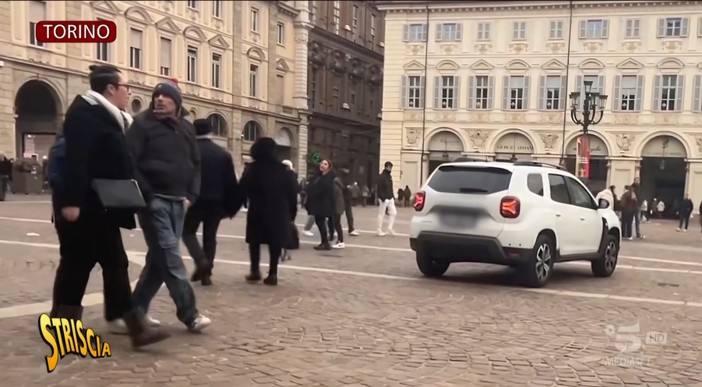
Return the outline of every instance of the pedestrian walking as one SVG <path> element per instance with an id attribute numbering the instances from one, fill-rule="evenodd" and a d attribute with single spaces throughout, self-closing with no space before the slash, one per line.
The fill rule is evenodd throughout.
<path id="1" fill-rule="evenodd" d="M 333 226 L 337 236 L 337 242 L 331 246 L 335 249 L 344 249 L 345 247 L 343 229 L 341 223 L 341 218 L 345 211 L 346 206 L 344 194 L 346 187 L 341 177 L 337 175 L 334 179 L 334 187 L 333 189 L 334 205 Z"/>
<path id="2" fill-rule="evenodd" d="M 329 230 L 330 220 L 335 216 L 334 185 L 334 175 L 332 172 L 332 163 L 328 160 L 322 160 L 319 167 L 320 173 L 310 184 L 308 188 L 308 212 L 315 217 L 315 222 L 320 233 L 321 243 L 313 248 L 316 250 L 330 250 L 331 246 L 330 241 L 333 236 L 333 231 Z"/>
<path id="3" fill-rule="evenodd" d="M 368 187 L 365 184 L 361 189 L 361 195 L 362 199 L 361 201 L 362 207 L 366 207 L 367 204 L 370 196 L 370 192 Z"/>
<path id="4" fill-rule="evenodd" d="M 143 270 L 133 294 L 136 305 L 143 311 L 148 311 L 151 302 L 164 282 L 176 306 L 178 319 L 191 331 L 199 332 L 211 324 L 211 320 L 198 312 L 194 293 L 178 246 L 182 235 L 186 210 L 196 200 L 200 190 L 200 155 L 193 127 L 185 118 L 186 112 L 182 105 L 182 96 L 176 84 L 166 82 L 157 85 L 152 94 L 152 101 L 146 111 L 137 116 L 126 134 L 128 145 L 136 162 L 136 176 L 147 202 L 147 208 L 139 213 L 138 217 L 148 249 Z"/>
<path id="5" fill-rule="evenodd" d="M 625 186 L 626 192 L 621 196 L 622 226 L 622 237 L 629 240 L 633 239 L 633 232 L 632 228 L 635 215 L 638 209 L 637 200 L 635 192 L 630 186 Z"/>
<path id="6" fill-rule="evenodd" d="M 212 127 L 207 119 L 198 119 L 193 122 L 195 130 L 201 160 L 200 177 L 200 192 L 196 201 L 187 210 L 184 222 L 182 239 L 190 255 L 194 260 L 196 268 L 191 278 L 193 282 L 200 281 L 203 286 L 213 285 L 211 278 L 216 253 L 218 228 L 222 219 L 233 217 L 241 206 L 241 199 L 233 160 L 230 153 L 212 140 Z M 202 224 L 202 246 L 196 234 Z"/>
<path id="7" fill-rule="evenodd" d="M 404 203 L 405 207 L 409 207 L 412 203 L 411 202 L 412 197 L 412 193 L 408 185 L 405 186 L 403 194 L 404 194 Z"/>
<path id="8" fill-rule="evenodd" d="M 147 319 L 133 302 L 128 270 L 128 258 L 124 248 L 120 228 L 135 229 L 134 208 L 106 208 L 93 187 L 97 179 L 128 181 L 133 178 L 132 160 L 125 142 L 124 131 L 133 119 L 125 111 L 129 101 L 129 90 L 125 78 L 117 68 L 107 65 L 92 65 L 89 76 L 90 90 L 74 99 L 66 113 L 61 134 L 53 148 L 51 161 L 53 218 L 60 245 L 60 259 L 54 282 L 51 317 L 80 319 L 82 315 L 82 301 L 91 272 L 96 263 L 101 264 L 105 302 L 105 317 L 111 327 L 121 327 L 130 335 L 132 346 L 139 347 L 158 342 L 170 337 L 167 332 L 149 325 L 158 325 L 157 321 Z"/>
<path id="9" fill-rule="evenodd" d="M 268 245 L 270 263 L 268 276 L 262 281 L 267 285 L 278 285 L 278 275 L 277 271 L 283 245 L 287 243 L 291 236 L 291 224 L 297 215 L 297 182 L 286 167 L 277 159 L 276 152 L 277 145 L 273 139 L 268 137 L 261 137 L 251 146 L 251 156 L 254 161 L 245 168 L 240 181 L 240 186 L 245 198 L 249 199 L 249 210 L 247 214 L 246 235 L 246 241 L 249 245 L 250 267 L 250 273 L 246 277 L 247 282 L 259 282 L 262 278 L 260 271 L 260 251 L 262 243 Z"/>
<path id="10" fill-rule="evenodd" d="M 295 249 L 299 247 L 299 237 L 297 229 L 293 219 L 291 223 L 290 227 L 292 231 L 289 239 L 282 247 L 282 251 L 280 259 L 281 263 L 282 262 L 293 259 L 291 255 L 290 250 Z M 301 184 L 297 184 L 298 175 L 294 168 L 292 161 L 288 160 L 283 160 L 282 164 L 286 167 L 288 172 L 296 183 L 296 192 L 298 195 L 301 194 L 302 190 Z"/>
<path id="11" fill-rule="evenodd" d="M 359 233 L 355 229 L 353 211 L 353 206 L 354 186 L 351 182 L 351 177 L 350 170 L 346 168 L 342 168 L 340 171 L 340 175 L 339 178 L 343 185 L 343 192 L 344 212 L 346 217 L 348 228 L 348 236 L 359 236 Z"/>
<path id="12" fill-rule="evenodd" d="M 689 225 L 689 220 L 694 210 L 694 205 L 688 194 L 685 194 L 684 198 L 681 204 L 679 212 L 679 225 L 677 229 L 678 233 L 681 230 L 686 233 Z"/>
<path id="13" fill-rule="evenodd" d="M 378 178 L 377 187 L 377 194 L 379 207 L 378 212 L 378 224 L 377 230 L 378 236 L 384 236 L 387 234 L 383 230 L 383 222 L 387 210 L 388 218 L 388 223 L 387 230 L 389 235 L 395 235 L 393 228 L 397 212 L 395 205 L 394 196 L 393 183 L 391 173 L 393 165 L 389 160 L 384 165 L 384 169 Z"/>
<path id="14" fill-rule="evenodd" d="M 641 239 L 645 239 L 645 237 L 641 231 L 641 219 L 642 221 L 640 206 L 641 208 L 640 200 L 642 199 L 639 195 L 639 182 L 640 182 L 639 178 L 635 178 L 634 182 L 629 186 L 634 193 L 636 198 L 636 210 L 634 216 L 634 226 L 633 228 L 636 234 L 636 238 Z"/>

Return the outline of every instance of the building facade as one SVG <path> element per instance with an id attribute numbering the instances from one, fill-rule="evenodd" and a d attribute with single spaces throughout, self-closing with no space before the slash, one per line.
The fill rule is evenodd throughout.
<path id="1" fill-rule="evenodd" d="M 698 204 L 702 198 L 702 10 L 697 1 L 596 1 L 459 2 L 392 1 L 377 4 L 386 14 L 386 50 L 381 143 L 381 159 L 395 162 L 401 186 L 419 187 L 437 166 L 458 156 L 489 159 L 531 159 L 558 165 L 562 161 L 573 171 L 580 127 L 571 122 L 569 93 L 583 90 L 585 81 L 592 81 L 592 90 L 609 96 L 601 123 L 589 128 L 591 148 L 590 180 L 594 188 L 616 185 L 617 193 L 639 176 L 645 198 L 661 197 L 669 204 L 689 192 Z"/>
<path id="2" fill-rule="evenodd" d="M 306 109 L 306 101 L 300 102 L 296 95 L 307 91 L 296 89 L 296 62 L 300 59 L 295 48 L 297 31 L 296 22 L 300 16 L 295 1 L 252 1 L 230 2 L 214 1 L 21 1 L 0 3 L 0 148 L 0 152 L 15 157 L 46 156 L 63 119 L 63 115 L 74 97 L 88 89 L 87 68 L 94 63 L 110 63 L 120 68 L 128 80 L 131 93 L 130 113 L 137 113 L 149 105 L 153 86 L 170 78 L 178 81 L 190 119 L 208 118 L 214 127 L 215 140 L 233 153 L 238 172 L 247 161 L 250 145 L 260 136 L 274 137 L 279 144 L 281 157 L 290 158 L 297 165 L 300 160 L 300 112 Z M 33 28 L 40 20 L 93 20 L 97 19 L 114 20 L 118 27 L 117 41 L 109 44 L 46 44 L 36 41 Z"/>
<path id="3" fill-rule="evenodd" d="M 380 141 L 380 119 L 383 77 L 384 25 L 382 16 L 372 1 L 309 1 L 311 20 L 314 27 L 310 32 L 308 48 L 308 89 L 310 120 L 308 144 L 309 168 L 317 168 L 313 155 L 318 155 L 323 159 L 328 158 L 338 167 L 347 167 L 359 185 L 372 186 L 378 171 L 378 161 Z"/>

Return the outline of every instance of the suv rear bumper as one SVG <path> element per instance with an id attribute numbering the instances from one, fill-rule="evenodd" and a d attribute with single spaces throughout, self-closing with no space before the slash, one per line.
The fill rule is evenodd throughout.
<path id="1" fill-rule="evenodd" d="M 515 248 L 503 248 L 497 238 L 436 232 L 422 232 L 415 238 L 410 238 L 410 246 L 413 251 L 429 253 L 433 259 L 446 260 L 450 262 L 465 262 L 486 263 L 513 266 L 526 261 L 533 249 Z"/>

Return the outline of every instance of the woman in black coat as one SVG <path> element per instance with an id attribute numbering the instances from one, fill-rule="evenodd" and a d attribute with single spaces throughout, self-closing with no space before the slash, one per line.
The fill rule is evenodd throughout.
<path id="1" fill-rule="evenodd" d="M 335 214 L 334 191 L 334 175 L 332 172 L 332 163 L 328 160 L 323 160 L 320 164 L 320 174 L 309 184 L 308 189 L 307 209 L 309 214 L 313 215 L 321 237 L 321 243 L 313 249 L 320 250 L 331 250 L 331 246 L 329 240 L 329 231 L 327 227 L 331 222 Z"/>
<path id="2" fill-rule="evenodd" d="M 260 267 L 260 244 L 268 244 L 270 261 L 269 274 L 264 283 L 268 285 L 277 285 L 277 268 L 283 245 L 289 240 L 297 210 L 297 185 L 286 166 L 276 159 L 276 143 L 272 138 L 262 137 L 253 144 L 251 150 L 251 156 L 255 161 L 248 165 L 243 173 L 239 185 L 244 196 L 249 201 L 247 217 L 246 236 L 246 241 L 249 245 L 249 250 L 251 266 L 250 274 L 245 277 L 248 282 L 256 282 L 261 280 Z"/>

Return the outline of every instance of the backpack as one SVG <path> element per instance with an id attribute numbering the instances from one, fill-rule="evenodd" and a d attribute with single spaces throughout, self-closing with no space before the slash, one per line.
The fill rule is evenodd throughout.
<path id="1" fill-rule="evenodd" d="M 58 134 L 54 143 L 49 151 L 48 164 L 47 169 L 49 185 L 54 193 L 61 193 L 64 189 L 65 158 L 66 156 L 66 141 L 63 133 Z"/>

